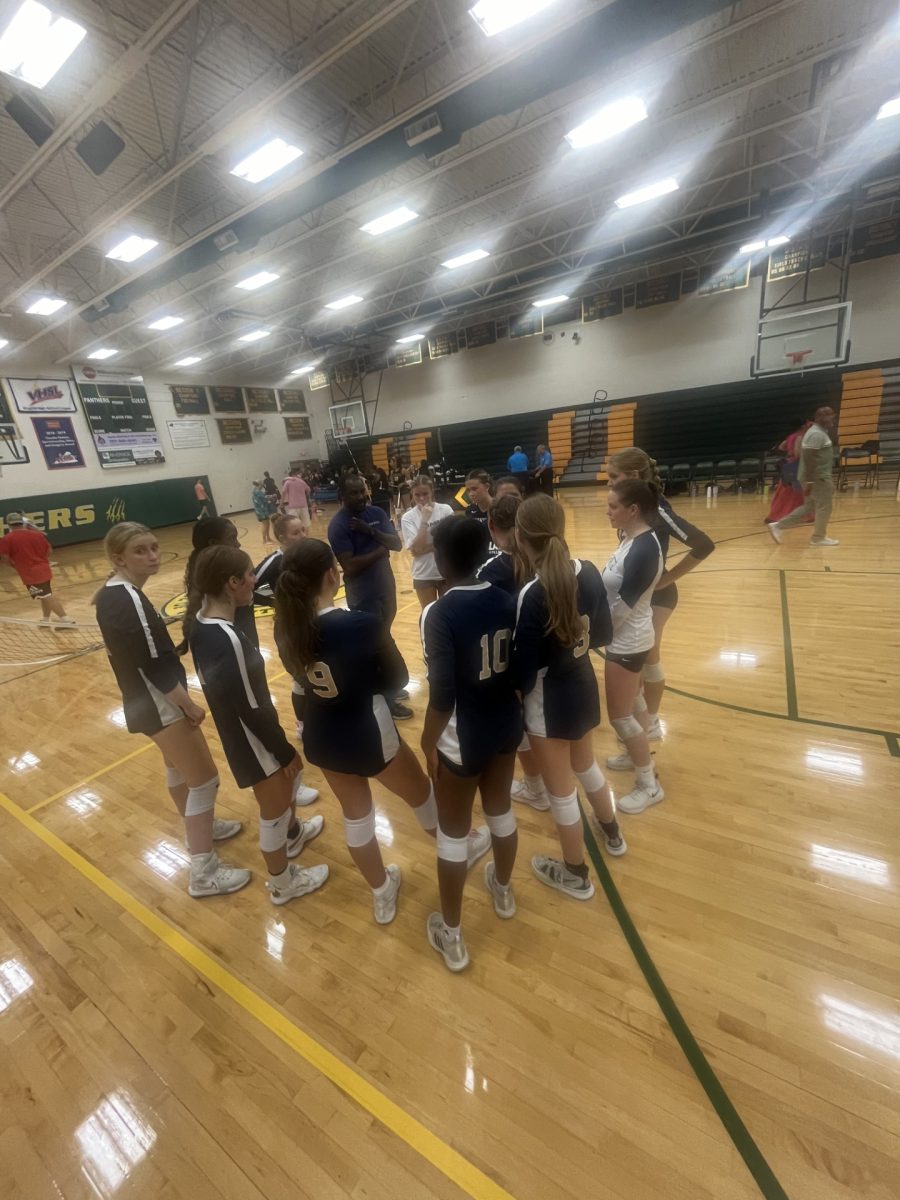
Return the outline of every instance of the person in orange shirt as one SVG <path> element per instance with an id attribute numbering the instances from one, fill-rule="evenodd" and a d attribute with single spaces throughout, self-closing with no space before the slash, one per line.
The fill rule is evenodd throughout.
<path id="1" fill-rule="evenodd" d="M 195 483 L 194 488 L 196 500 L 201 506 L 196 518 L 198 520 L 209 517 L 210 516 L 209 509 L 210 498 L 206 490 L 202 480 L 198 478 Z"/>
<path id="2" fill-rule="evenodd" d="M 0 539 L 0 558 L 8 558 L 32 598 L 40 601 L 43 615 L 39 625 L 45 628 L 51 628 L 51 613 L 58 618 L 54 628 L 73 628 L 77 622 L 68 616 L 61 600 L 53 594 L 52 575 L 49 563 L 51 544 L 42 532 L 33 527 L 26 527 L 23 515 L 15 512 L 7 515 L 6 522 L 9 532 Z"/>

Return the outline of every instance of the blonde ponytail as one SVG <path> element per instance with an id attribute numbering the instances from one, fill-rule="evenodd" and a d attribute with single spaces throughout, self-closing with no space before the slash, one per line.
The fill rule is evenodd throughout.
<path id="1" fill-rule="evenodd" d="M 609 456 L 608 463 L 620 474 L 633 474 L 635 478 L 654 486 L 658 492 L 662 492 L 662 486 L 657 466 L 656 460 L 652 458 L 644 451 L 636 447 L 627 447 Z"/>
<path id="2" fill-rule="evenodd" d="M 516 527 L 518 536 L 530 546 L 535 554 L 535 570 L 544 588 L 548 611 L 547 632 L 553 634 L 564 646 L 574 647 L 583 635 L 583 626 L 577 604 L 577 585 L 568 547 L 565 541 L 565 518 L 563 509 L 555 500 L 544 494 L 538 494 L 522 502 L 516 512 Z"/>

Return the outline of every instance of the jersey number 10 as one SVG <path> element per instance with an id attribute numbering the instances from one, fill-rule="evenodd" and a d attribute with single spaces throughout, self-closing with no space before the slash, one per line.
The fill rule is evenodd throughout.
<path id="1" fill-rule="evenodd" d="M 492 674 L 499 674 L 508 670 L 510 659 L 510 648 L 512 637 L 511 629 L 503 629 L 494 632 L 492 648 L 490 635 L 486 634 L 482 636 L 480 641 L 482 662 L 479 681 L 488 680 Z"/>

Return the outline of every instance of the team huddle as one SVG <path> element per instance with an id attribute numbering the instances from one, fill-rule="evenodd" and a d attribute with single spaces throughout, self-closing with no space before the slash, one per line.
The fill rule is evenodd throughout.
<path id="1" fill-rule="evenodd" d="M 230 769 L 239 788 L 252 788 L 259 807 L 259 839 L 271 902 L 280 905 L 318 889 L 328 879 L 329 867 L 293 862 L 324 827 L 323 817 L 297 815 L 319 798 L 303 781 L 303 759 L 283 730 L 271 697 L 255 628 L 254 605 L 275 604 L 275 646 L 293 681 L 292 698 L 305 759 L 318 768 L 341 806 L 347 848 L 372 893 L 374 921 L 388 925 L 395 917 L 402 880 L 398 866 L 383 861 L 369 781 L 375 779 L 412 809 L 424 835 L 435 840 L 440 909 L 427 918 L 427 939 L 453 972 L 470 962 L 462 931 L 463 888 L 470 868 L 490 851 L 483 878 L 498 918 L 515 917 L 513 882 L 518 840 L 513 800 L 552 814 L 561 853 L 534 855 L 531 865 L 536 878 L 576 900 L 589 900 L 594 893 L 585 858 L 579 783 L 607 853 L 620 857 L 627 849 L 616 813 L 638 814 L 665 797 L 650 754 L 664 685 L 659 649 L 663 627 L 678 598 L 674 582 L 714 548 L 707 536 L 677 518 L 659 492 L 653 461 L 636 448 L 610 458 L 607 512 L 620 543 L 602 570 L 569 554 L 563 506 L 547 494 L 491 496 L 477 514 L 434 515 L 426 487 L 415 501 L 422 511 L 411 532 L 419 555 L 431 555 L 420 625 L 429 692 L 421 743 L 424 765 L 398 732 L 409 675 L 383 610 L 360 592 L 361 570 L 353 571 L 350 532 L 370 529 L 355 497 L 331 543 L 308 537 L 302 521 L 286 515 L 274 523 L 280 548 L 255 569 L 227 518 L 198 521 L 186 574 L 188 607 L 179 648 L 142 590 L 161 564 L 157 537 L 143 525 L 123 522 L 108 533 L 105 546 L 114 571 L 95 597 L 97 618 L 123 699 L 127 729 L 151 737 L 162 751 L 170 795 L 183 818 L 190 859 L 189 893 L 197 897 L 229 894 L 247 885 L 251 872 L 221 862 L 215 845 L 240 832 L 241 823 L 215 818 L 218 773 L 201 727 L 206 712 L 191 698 L 181 655 L 189 650 Z M 591 744 L 602 710 L 591 650 L 604 652 L 606 708 L 623 750 L 607 761 L 611 769 L 635 770 L 634 786 L 615 803 Z M 384 553 L 370 552 L 365 564 L 391 573 L 387 556 L 400 542 L 388 517 L 384 528 L 371 526 Z M 671 535 L 690 552 L 667 571 L 665 560 Z M 472 827 L 475 793 L 479 793 L 486 825 Z M 343 568 L 349 608 L 336 606 Z M 362 481 L 353 479 L 343 492 L 354 497 Z M 514 782 L 517 754 L 525 779 Z"/>

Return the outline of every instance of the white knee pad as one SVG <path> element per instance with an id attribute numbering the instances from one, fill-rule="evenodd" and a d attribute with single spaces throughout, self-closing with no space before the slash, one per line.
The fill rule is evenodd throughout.
<path id="1" fill-rule="evenodd" d="M 573 791 L 569 796 L 561 797 L 550 794 L 549 799 L 551 811 L 554 820 L 558 825 L 567 826 L 581 823 L 581 811 L 578 803 L 577 792 Z"/>
<path id="2" fill-rule="evenodd" d="M 191 817 L 200 815 L 213 809 L 215 804 L 220 778 L 216 775 L 204 784 L 189 789 L 186 800 L 185 817 Z"/>
<path id="3" fill-rule="evenodd" d="M 530 751 L 531 747 L 530 741 L 527 733 L 523 733 L 521 742 L 518 747 L 518 752 Z"/>
<path id="4" fill-rule="evenodd" d="M 580 772 L 575 772 L 577 778 L 587 793 L 595 792 L 601 790 L 604 786 L 606 781 L 603 773 L 595 759 L 590 767 L 584 771 Z"/>
<path id="5" fill-rule="evenodd" d="M 642 691 L 638 693 L 633 704 L 632 712 L 635 714 L 642 713 L 647 711 L 647 704 Z"/>
<path id="6" fill-rule="evenodd" d="M 665 682 L 665 671 L 662 663 L 659 661 L 655 663 L 645 663 L 641 671 L 643 682 Z"/>
<path id="7" fill-rule="evenodd" d="M 515 813 L 510 809 L 504 813 L 497 815 L 485 814 L 486 823 L 491 833 L 492 837 L 501 838 L 509 837 L 516 833 L 517 827 Z"/>
<path id="8" fill-rule="evenodd" d="M 638 736 L 645 731 L 635 716 L 630 714 L 626 717 L 614 718 L 611 719 L 611 724 L 618 736 L 622 741 L 626 741 L 630 738 Z"/>
<path id="9" fill-rule="evenodd" d="M 433 785 L 430 790 L 429 796 L 425 803 L 413 809 L 414 814 L 420 825 L 426 832 L 430 832 L 436 829 L 438 822 L 438 817 L 436 800 Z"/>
<path id="10" fill-rule="evenodd" d="M 347 846 L 353 848 L 360 848 L 369 844 L 376 837 L 375 808 L 371 808 L 366 816 L 354 819 L 344 816 L 343 821 Z"/>
<path id="11" fill-rule="evenodd" d="M 175 767 L 166 766 L 166 782 L 167 788 L 172 789 L 176 788 L 182 785 L 186 782 L 181 773 Z"/>
<path id="12" fill-rule="evenodd" d="M 458 863 L 465 863 L 468 859 L 468 837 L 456 838 L 449 836 L 438 828 L 437 835 L 437 850 L 438 858 L 447 862 Z"/>
<path id="13" fill-rule="evenodd" d="M 260 817 L 259 826 L 259 839 L 260 849 L 265 853 L 271 853 L 280 850 L 286 843 L 290 824 L 292 817 L 292 810 L 289 806 L 278 818 L 270 819 Z"/>

